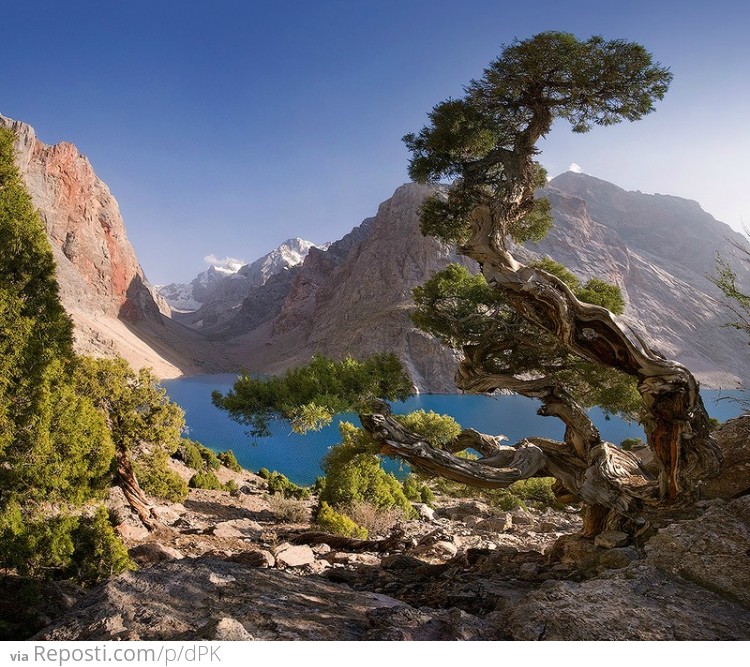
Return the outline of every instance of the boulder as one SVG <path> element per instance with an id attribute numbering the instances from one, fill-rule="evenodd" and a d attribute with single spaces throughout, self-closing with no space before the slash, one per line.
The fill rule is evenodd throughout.
<path id="1" fill-rule="evenodd" d="M 698 518 L 673 524 L 660 530 L 646 545 L 647 562 L 672 575 L 676 575 L 749 606 L 750 603 L 750 496 L 746 496 L 729 502 L 713 504 Z"/>
<path id="2" fill-rule="evenodd" d="M 244 565 L 248 567 L 258 567 L 265 568 L 274 567 L 276 563 L 276 559 L 269 551 L 260 549 L 259 550 L 243 551 L 229 556 L 227 560 Z"/>
<path id="3" fill-rule="evenodd" d="M 744 415 L 728 421 L 716 432 L 716 438 L 724 456 L 724 464 L 721 472 L 717 477 L 704 481 L 700 488 L 701 498 L 732 498 L 750 489 L 750 415 Z"/>
<path id="4" fill-rule="evenodd" d="M 595 537 L 594 542 L 595 546 L 606 549 L 611 549 L 627 545 L 629 538 L 628 534 L 620 531 L 604 531 Z"/>
<path id="5" fill-rule="evenodd" d="M 281 569 L 289 567 L 299 567 L 312 564 L 315 560 L 315 554 L 309 545 L 292 545 L 288 543 L 284 543 L 274 550 L 274 554 L 276 561 L 276 567 Z"/>
<path id="6" fill-rule="evenodd" d="M 263 531 L 262 527 L 257 522 L 250 519 L 234 519 L 218 523 L 213 528 L 212 533 L 215 537 L 236 538 L 258 538 L 262 535 Z"/>
<path id="7" fill-rule="evenodd" d="M 509 531 L 513 528 L 513 518 L 510 513 L 506 513 L 504 516 L 490 517 L 482 520 L 475 524 L 476 529 L 490 532 L 501 533 Z"/>
<path id="8" fill-rule="evenodd" d="M 672 579 L 654 567 L 634 566 L 612 572 L 604 577 L 579 583 L 548 581 L 539 589 L 525 596 L 509 614 L 507 631 L 513 640 L 581 641 L 622 640 L 747 640 L 750 636 L 750 611 L 741 605 L 687 581 Z"/>
<path id="9" fill-rule="evenodd" d="M 197 634 L 197 638 L 213 641 L 251 641 L 255 639 L 244 627 L 240 622 L 233 618 L 229 617 L 223 617 L 211 621 L 201 628 Z"/>
<path id="10" fill-rule="evenodd" d="M 134 547 L 129 550 L 129 555 L 138 565 L 142 566 L 151 565 L 165 561 L 172 560 L 179 560 L 185 557 L 177 549 L 154 542 L 140 544 Z"/>

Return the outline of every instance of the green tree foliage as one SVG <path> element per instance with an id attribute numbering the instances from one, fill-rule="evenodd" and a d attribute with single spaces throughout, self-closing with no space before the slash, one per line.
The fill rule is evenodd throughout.
<path id="1" fill-rule="evenodd" d="M 203 470 L 195 473 L 188 482 L 189 488 L 195 488 L 211 490 L 223 490 L 223 486 L 216 476 L 214 472 L 210 470 Z"/>
<path id="2" fill-rule="evenodd" d="M 93 584 L 127 569 L 134 569 L 135 565 L 129 557 L 127 549 L 115 533 L 112 527 L 105 507 L 99 506 L 92 517 L 81 519 L 74 536 L 75 548 L 69 569 L 74 569 L 78 580 Z"/>
<path id="3" fill-rule="evenodd" d="M 211 450 L 200 443 L 186 438 L 182 438 L 176 453 L 176 457 L 183 461 L 189 467 L 199 471 L 206 469 L 211 470 L 215 470 L 219 468 L 221 464 L 219 457 Z"/>
<path id="4" fill-rule="evenodd" d="M 105 416 L 118 453 L 127 454 L 139 452 L 141 443 L 153 443 L 164 447 L 171 456 L 180 443 L 181 433 L 184 427 L 184 414 L 180 408 L 169 400 L 164 389 L 160 387 L 156 378 L 148 368 L 134 372 L 124 359 L 96 359 L 82 356 L 76 362 L 74 377 L 79 392 L 90 397 Z"/>
<path id="5" fill-rule="evenodd" d="M 324 458 L 322 467 L 326 475 L 319 497 L 334 507 L 343 508 L 355 502 L 366 502 L 382 509 L 399 508 L 409 517 L 414 515 L 414 511 L 399 482 L 392 473 L 388 473 L 381 467 L 381 459 L 377 454 L 377 446 L 366 432 L 347 422 L 342 422 L 339 427 L 342 438 L 342 443 L 332 448 Z"/>
<path id="6" fill-rule="evenodd" d="M 42 222 L 34 207 L 15 166 L 14 135 L 10 130 L 0 128 L 0 261 L 0 455 L 10 443 L 19 438 L 33 439 L 40 403 L 46 400 L 46 377 L 50 363 L 72 357 L 72 325 L 60 302 L 53 258 Z"/>
<path id="7" fill-rule="evenodd" d="M 734 315 L 734 319 L 726 325 L 750 334 L 750 296 L 739 286 L 737 274 L 728 261 L 718 255 L 716 259 L 715 273 L 708 277 L 721 291 L 726 299 L 726 305 Z M 736 244 L 735 248 L 741 255 L 744 261 L 750 262 L 750 251 L 740 244 Z"/>
<path id="8" fill-rule="evenodd" d="M 413 291 L 417 308 L 413 315 L 415 324 L 448 345 L 471 354 L 474 350 L 483 349 L 482 361 L 487 372 L 509 377 L 546 377 L 566 388 L 583 407 L 601 406 L 606 413 L 619 414 L 628 419 L 636 419 L 640 413 L 641 403 L 635 379 L 621 373 L 585 361 L 571 354 L 559 344 L 553 335 L 523 319 L 501 294 L 489 286 L 481 274 L 473 275 L 463 265 L 451 264 Z M 597 279 L 591 279 L 584 284 L 571 272 L 560 264 L 547 258 L 535 263 L 537 267 L 559 278 L 580 300 L 606 307 L 616 314 L 623 312 L 624 301 L 618 287 Z"/>
<path id="9" fill-rule="evenodd" d="M 257 474 L 266 481 L 269 494 L 274 495 L 280 495 L 281 497 L 300 500 L 308 498 L 311 495 L 309 489 L 296 485 L 284 475 L 276 471 L 271 472 L 266 468 L 261 468 Z"/>
<path id="10" fill-rule="evenodd" d="M 85 583 L 95 583 L 109 576 L 134 567 L 125 547 L 112 529 L 106 509 L 100 504 L 91 518 L 65 513 L 50 517 L 31 514 L 14 501 L 6 506 L 0 518 L 0 560 L 4 567 L 15 568 L 21 575 L 48 578 L 73 577 Z"/>
<path id="11" fill-rule="evenodd" d="M 233 451 L 230 449 L 223 452 L 218 455 L 218 459 L 220 460 L 221 464 L 235 472 L 241 472 L 242 469 L 236 458 Z"/>
<path id="12" fill-rule="evenodd" d="M 368 535 L 368 531 L 354 522 L 350 517 L 333 509 L 326 501 L 321 502 L 316 518 L 316 522 L 323 530 L 332 534 L 339 535 L 346 537 L 361 539 L 367 539 Z"/>
<path id="13" fill-rule="evenodd" d="M 152 451 L 143 453 L 134 463 L 135 474 L 144 492 L 152 496 L 172 502 L 180 503 L 188 497 L 188 485 L 181 476 L 169 468 L 169 456 L 166 450 L 157 446 Z"/>
<path id="14" fill-rule="evenodd" d="M 215 405 L 227 411 L 232 418 L 249 426 L 251 434 L 257 436 L 269 435 L 269 421 L 280 418 L 289 420 L 296 432 L 318 429 L 331 422 L 333 414 L 355 410 L 370 398 L 381 398 L 389 400 L 403 400 L 413 393 L 413 385 L 394 354 L 375 354 L 361 361 L 350 358 L 338 361 L 316 356 L 311 363 L 301 368 L 287 371 L 284 376 L 271 378 L 254 378 L 246 374 L 239 378 L 231 391 L 224 395 L 214 391 L 212 397 Z"/>
<path id="15" fill-rule="evenodd" d="M 536 140 L 548 133 L 556 119 L 570 122 L 574 132 L 586 132 L 594 125 L 610 125 L 624 120 L 635 121 L 654 110 L 654 101 L 663 97 L 672 78 L 668 70 L 652 62 L 651 56 L 641 45 L 620 40 L 607 41 L 598 36 L 582 42 L 567 32 L 545 32 L 505 47 L 501 55 L 488 66 L 480 79 L 471 81 L 461 99 L 450 99 L 435 106 L 429 115 L 429 124 L 418 133 L 408 134 L 403 138 L 412 155 L 408 172 L 416 182 L 451 182 L 451 187 L 429 199 L 422 211 L 422 231 L 446 241 L 465 242 L 471 232 L 470 216 L 480 206 L 499 212 L 496 221 L 502 235 L 498 242 L 538 240 L 550 226 L 549 203 L 525 195 L 544 185 L 545 177 L 542 167 L 533 161 Z"/>
<path id="16" fill-rule="evenodd" d="M 96 556 L 88 551 L 88 527 L 98 534 L 111 528 L 105 515 L 99 513 L 91 525 L 79 516 L 81 503 L 100 498 L 113 479 L 115 447 L 108 424 L 91 395 L 76 383 L 72 373 L 76 362 L 72 348 L 72 325 L 60 302 L 53 257 L 43 225 L 14 165 L 13 133 L 0 128 L 0 320 L 0 567 L 15 568 L 19 573 L 32 576 L 77 576 L 76 565 Z M 83 578 L 91 581 L 97 568 L 89 564 Z M 108 571 L 116 571 L 122 563 L 116 557 Z M 111 539 L 122 546 L 112 532 Z"/>

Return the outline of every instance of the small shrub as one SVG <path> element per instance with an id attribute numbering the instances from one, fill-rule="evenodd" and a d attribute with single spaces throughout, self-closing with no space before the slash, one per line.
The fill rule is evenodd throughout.
<path id="1" fill-rule="evenodd" d="M 230 480 L 223 484 L 223 490 L 228 492 L 231 494 L 236 494 L 239 492 L 239 488 L 237 484 L 234 480 Z"/>
<path id="2" fill-rule="evenodd" d="M 507 489 L 518 498 L 526 502 L 532 501 L 546 505 L 553 505 L 556 501 L 555 496 L 552 490 L 552 486 L 554 483 L 554 478 L 550 477 L 537 478 L 539 477 L 516 481 Z"/>
<path id="3" fill-rule="evenodd" d="M 303 501 L 292 498 L 286 498 L 279 494 L 267 496 L 271 512 L 277 520 L 286 523 L 302 523 L 308 520 L 308 510 Z"/>
<path id="4" fill-rule="evenodd" d="M 168 467 L 168 455 L 163 449 L 157 448 L 151 453 L 135 461 L 134 468 L 136 476 L 142 488 L 147 494 L 173 502 L 181 502 L 187 498 L 188 492 L 188 486 L 182 478 Z"/>
<path id="5" fill-rule="evenodd" d="M 242 469 L 235 456 L 232 450 L 230 449 L 218 455 L 219 461 L 226 467 L 235 472 L 241 472 Z"/>
<path id="6" fill-rule="evenodd" d="M 366 529 L 368 535 L 387 535 L 396 524 L 404 520 L 405 516 L 403 511 L 399 508 L 393 508 L 381 509 L 371 503 L 360 501 L 355 501 L 346 507 L 344 514 L 350 518 L 358 525 Z"/>
<path id="7" fill-rule="evenodd" d="M 420 493 L 421 497 L 421 501 L 429 506 L 433 507 L 435 503 L 436 499 L 434 493 L 426 484 L 422 486 Z"/>
<path id="8" fill-rule="evenodd" d="M 183 461 L 189 467 L 199 471 L 206 470 L 215 470 L 219 468 L 221 464 L 220 460 L 213 451 L 204 446 L 200 443 L 184 438 L 181 441 L 176 453 L 176 457 Z"/>
<path id="9" fill-rule="evenodd" d="M 420 502 L 430 505 L 434 504 L 435 500 L 434 494 L 428 486 L 420 481 L 416 475 L 412 474 L 407 477 L 403 484 L 403 492 L 410 501 L 419 503 Z"/>
<path id="10" fill-rule="evenodd" d="M 258 472 L 259 476 L 264 479 L 267 483 L 269 493 L 273 495 L 279 494 L 286 498 L 292 498 L 301 500 L 309 498 L 311 494 L 308 488 L 299 486 L 290 481 L 286 476 L 276 471 L 269 472 L 267 468 L 261 468 Z"/>
<path id="11" fill-rule="evenodd" d="M 72 561 L 79 580 L 91 584 L 96 583 L 110 576 L 118 574 L 127 569 L 135 569 L 135 565 L 129 557 L 127 549 L 115 532 L 109 520 L 107 511 L 104 506 L 100 506 L 92 518 L 82 520 L 75 533 L 75 550 Z"/>
<path id="12" fill-rule="evenodd" d="M 325 531 L 337 535 L 354 538 L 363 539 L 367 539 L 368 533 L 366 529 L 358 525 L 349 517 L 334 510 L 327 502 L 323 501 L 320 505 L 316 519 L 317 524 Z"/>
<path id="13" fill-rule="evenodd" d="M 212 490 L 223 490 L 223 487 L 214 473 L 210 471 L 198 471 L 191 478 L 188 483 L 189 487 L 192 488 Z"/>

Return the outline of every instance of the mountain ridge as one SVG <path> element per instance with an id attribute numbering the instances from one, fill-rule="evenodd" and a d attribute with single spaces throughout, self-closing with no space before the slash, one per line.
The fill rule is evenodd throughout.
<path id="1" fill-rule="evenodd" d="M 300 241 L 270 269 L 272 252 L 240 269 L 243 291 L 217 290 L 219 297 L 192 313 L 174 313 L 149 284 L 129 242 L 117 202 L 83 155 L 69 142 L 48 146 L 38 141 L 31 126 L 0 116 L 0 124 L 16 132 L 19 168 L 44 221 L 56 261 L 62 301 L 75 323 L 77 351 L 106 356 L 121 354 L 135 367 L 152 366 L 161 377 L 247 369 L 261 373 L 276 373 L 307 362 L 314 354 L 363 356 L 378 351 L 394 351 L 400 356 L 420 391 L 451 392 L 458 355 L 416 328 L 409 317 L 414 307 L 410 290 L 452 261 L 468 262 L 449 247 L 419 233 L 418 208 L 435 186 L 404 184 L 375 213 L 339 240 L 321 249 Z M 748 269 L 735 245 L 747 248 L 744 238 L 703 211 L 696 202 L 669 195 L 648 195 L 629 191 L 592 176 L 568 172 L 553 179 L 539 192 L 550 199 L 555 224 L 545 240 L 517 251 L 528 260 L 545 254 L 564 264 L 584 279 L 598 277 L 621 286 L 627 309 L 620 321 L 653 347 L 688 366 L 709 387 L 730 387 L 750 377 L 747 343 L 742 333 L 722 327 L 730 317 L 721 310 L 719 292 L 709 279 L 717 251 L 734 266 L 744 284 L 750 284 Z M 233 285 L 232 278 L 216 282 L 220 285 Z"/>

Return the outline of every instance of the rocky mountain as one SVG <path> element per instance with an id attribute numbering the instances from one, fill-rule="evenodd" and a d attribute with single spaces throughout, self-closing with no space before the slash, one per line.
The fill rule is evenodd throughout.
<path id="1" fill-rule="evenodd" d="M 134 367 L 151 366 L 163 377 L 241 368 L 273 373 L 304 363 L 317 353 L 338 357 L 391 350 L 402 358 L 420 391 L 452 391 L 456 356 L 411 324 L 411 289 L 456 258 L 453 250 L 419 234 L 417 210 L 432 188 L 413 184 L 402 185 L 371 217 L 329 247 L 317 248 L 300 239 L 292 239 L 264 257 L 235 271 L 212 268 L 171 295 L 201 306 L 193 312 L 171 314 L 166 301 L 148 283 L 129 242 L 116 200 L 73 144 L 44 145 L 29 126 L 0 116 L 0 123 L 16 132 L 19 169 L 45 222 L 57 263 L 63 304 L 75 321 L 77 349 L 87 353 L 124 356 Z M 653 347 L 689 366 L 707 387 L 730 387 L 750 377 L 750 364 L 744 335 L 723 326 L 729 317 L 707 275 L 713 270 L 716 253 L 733 263 L 745 284 L 750 284 L 746 263 L 741 262 L 734 244 L 745 244 L 744 238 L 703 211 L 697 203 L 676 197 L 629 192 L 588 175 L 569 172 L 552 180 L 541 194 L 550 198 L 555 224 L 545 241 L 524 251 L 528 257 L 544 254 L 564 263 L 583 278 L 596 276 L 619 284 L 628 303 L 622 321 Z"/>
<path id="2" fill-rule="evenodd" d="M 621 321 L 656 349 L 687 364 L 707 387 L 731 387 L 750 376 L 750 363 L 743 334 L 723 327 L 729 316 L 709 278 L 717 252 L 735 264 L 742 277 L 750 279 L 733 243 L 744 244 L 744 238 L 703 211 L 697 203 L 676 197 L 629 192 L 588 175 L 569 172 L 552 180 L 540 194 L 550 198 L 555 225 L 545 241 L 518 252 L 530 259 L 544 254 L 567 265 L 582 278 L 598 277 L 621 286 L 628 306 Z M 452 391 L 455 355 L 415 328 L 409 318 L 412 308 L 411 289 L 456 258 L 451 249 L 421 235 L 418 228 L 418 208 L 432 188 L 408 183 L 380 206 L 377 214 L 327 250 L 312 250 L 302 265 L 270 281 L 247 297 L 240 308 L 211 332 L 225 340 L 232 357 L 254 371 L 274 373 L 306 362 L 314 354 L 360 356 L 376 351 L 393 350 L 403 359 L 420 391 Z"/>
<path id="3" fill-rule="evenodd" d="M 62 303 L 74 321 L 76 347 L 79 352 L 108 356 L 120 354 L 136 368 L 151 366 L 161 377 L 175 377 L 187 369 L 196 372 L 201 368 L 218 368 L 221 357 L 196 334 L 165 317 L 169 307 L 159 298 L 155 298 L 129 241 L 117 202 L 106 185 L 96 175 L 88 159 L 72 144 L 65 142 L 49 146 L 38 140 L 34 131 L 29 125 L 0 116 L 0 126 L 12 129 L 16 135 L 17 164 L 34 203 L 42 216 L 56 261 Z"/>
<path id="4" fill-rule="evenodd" d="M 457 258 L 451 248 L 420 235 L 417 218 L 418 207 L 432 188 L 415 184 L 400 186 L 389 200 L 380 205 L 377 215 L 325 250 L 312 250 L 290 280 L 271 295 L 270 288 L 246 301 L 237 316 L 228 322 L 221 333 L 228 337 L 235 357 L 245 359 L 248 367 L 261 372 L 275 372 L 304 363 L 317 353 L 338 358 L 348 355 L 363 356 L 374 352 L 393 351 L 402 359 L 419 390 L 450 391 L 456 362 L 454 353 L 417 329 L 409 319 L 413 307 L 411 289 Z M 253 317 L 260 308 L 267 314 L 264 318 Z"/>
<path id="5" fill-rule="evenodd" d="M 744 237 L 702 210 L 697 202 L 672 196 L 627 191 L 612 184 L 585 174 L 567 172 L 552 180 L 541 193 L 551 201 L 555 224 L 549 235 L 538 246 L 530 245 L 529 249 L 562 262 L 582 278 L 598 277 L 619 285 L 625 297 L 626 309 L 622 321 L 658 351 L 687 365 L 705 385 L 712 387 L 733 387 L 738 381 L 750 379 L 750 359 L 745 335 L 725 326 L 730 317 L 717 289 L 707 278 L 714 270 L 717 253 L 734 265 L 741 281 L 750 285 L 750 272 L 735 245 L 749 247 Z"/>
<path id="6" fill-rule="evenodd" d="M 262 257 L 249 264 L 228 267 L 222 266 L 212 266 L 200 274 L 188 285 L 173 284 L 159 288 L 159 292 L 166 298 L 173 310 L 185 312 L 175 316 L 182 322 L 196 328 L 213 328 L 232 318 L 245 299 L 252 295 L 272 277 L 302 263 L 311 248 L 317 248 L 314 243 L 299 238 L 291 238 Z"/>

